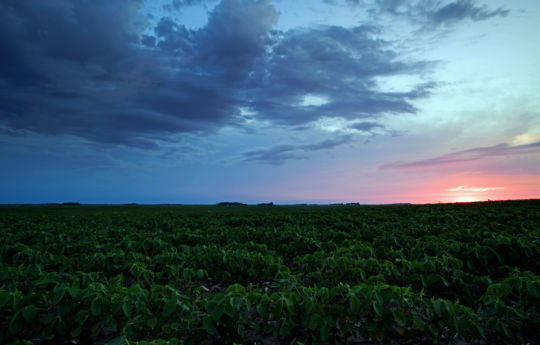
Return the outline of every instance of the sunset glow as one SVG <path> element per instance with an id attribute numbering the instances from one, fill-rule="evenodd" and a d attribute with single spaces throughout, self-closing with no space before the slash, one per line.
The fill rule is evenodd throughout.
<path id="1" fill-rule="evenodd" d="M 464 202 L 462 203 L 471 202 L 481 201 L 485 201 L 487 200 L 480 197 L 470 196 L 458 196 L 460 197 L 456 197 L 452 200 L 449 200 L 449 202 Z"/>
<path id="2" fill-rule="evenodd" d="M 507 188 L 503 187 L 473 187 L 463 186 L 459 186 L 454 188 L 449 189 L 449 191 L 460 192 L 464 191 L 479 192 L 485 192 L 497 190 L 503 190 Z"/>
<path id="3" fill-rule="evenodd" d="M 491 192 L 501 190 L 505 190 L 505 187 L 478 187 L 462 186 L 458 186 L 458 187 L 447 189 L 451 192 L 455 192 L 455 196 L 449 200 L 452 202 L 463 202 L 484 201 L 489 200 L 493 197 L 493 193 L 489 193 Z"/>

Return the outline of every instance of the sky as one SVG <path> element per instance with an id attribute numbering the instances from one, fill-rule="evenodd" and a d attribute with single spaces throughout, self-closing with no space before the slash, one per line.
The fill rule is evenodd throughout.
<path id="1" fill-rule="evenodd" d="M 293 203 L 359 202 L 364 204 L 462 202 L 485 200 L 540 198 L 540 44 L 536 44 L 540 30 L 540 2 L 536 0 L 364 0 L 100 0 L 92 1 L 68 0 L 31 1 L 3 0 L 0 4 L 0 203 L 40 203 L 74 201 L 85 203 L 170 203 L 205 204 L 223 201 Z"/>

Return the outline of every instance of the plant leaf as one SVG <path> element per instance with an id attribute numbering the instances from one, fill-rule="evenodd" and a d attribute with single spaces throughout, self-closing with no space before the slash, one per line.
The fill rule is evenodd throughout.
<path id="1" fill-rule="evenodd" d="M 105 344 L 107 345 L 123 345 L 126 340 L 126 335 L 123 335 L 116 337 L 110 340 Z"/>

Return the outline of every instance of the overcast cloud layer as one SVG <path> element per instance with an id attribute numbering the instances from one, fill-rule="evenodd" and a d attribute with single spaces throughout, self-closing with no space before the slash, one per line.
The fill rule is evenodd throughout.
<path id="1" fill-rule="evenodd" d="M 422 105 L 449 82 L 437 74 L 449 63 L 443 58 L 423 52 L 431 48 L 420 43 L 415 47 L 390 34 L 389 20 L 415 36 L 406 39 L 427 42 L 438 33 L 448 36 L 461 27 L 503 22 L 515 13 L 515 9 L 468 0 L 443 1 L 439 0 L 393 1 L 324 0 L 310 7 L 314 2 L 299 2 L 296 10 L 304 16 L 345 10 L 357 14 L 356 19 L 339 25 L 339 20 L 321 21 L 314 15 L 313 25 L 280 25 L 281 16 L 288 14 L 283 3 L 269 0 L 178 0 L 150 3 L 143 0 L 93 1 L 66 0 L 44 1 L 7 1 L 0 2 L 0 132 L 6 157 L 14 157 L 22 142 L 43 147 L 54 146 L 54 138 L 73 138 L 74 150 L 83 150 L 97 162 L 104 159 L 103 150 L 98 153 L 94 147 L 108 147 L 105 154 L 117 162 L 205 157 L 211 163 L 227 157 L 227 164 L 254 164 L 283 167 L 289 162 L 306 162 L 342 150 L 344 159 L 352 155 L 351 150 L 367 145 L 376 137 L 406 136 L 409 130 L 388 126 L 387 117 L 417 118 L 424 112 Z M 486 150 L 462 148 L 440 152 L 426 152 L 426 158 L 397 159 L 389 154 L 389 161 L 373 164 L 373 170 L 380 166 L 388 170 L 451 163 L 453 159 L 477 159 L 489 154 L 504 155 L 524 151 L 537 153 L 536 144 L 498 146 L 491 141 L 477 146 L 487 146 Z M 200 27 L 186 25 L 181 16 L 197 8 L 205 9 L 207 16 Z M 128 155 L 117 150 L 132 150 Z"/>

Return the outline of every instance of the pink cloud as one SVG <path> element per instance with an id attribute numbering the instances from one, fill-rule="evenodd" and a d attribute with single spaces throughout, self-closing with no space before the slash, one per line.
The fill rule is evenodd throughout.
<path id="1" fill-rule="evenodd" d="M 536 142 L 530 144 L 511 146 L 505 143 L 487 147 L 479 147 L 461 151 L 459 151 L 436 157 L 409 162 L 397 162 L 386 164 L 381 166 L 380 169 L 424 168 L 429 167 L 439 167 L 449 165 L 453 165 L 457 163 L 477 161 L 490 157 L 520 155 L 540 152 L 540 142 Z"/>
<path id="2" fill-rule="evenodd" d="M 481 192 L 485 192 L 497 190 L 503 190 L 507 188 L 505 187 L 473 187 L 463 186 L 459 186 L 457 187 L 448 189 L 448 191 L 458 192 L 462 191 Z"/>

